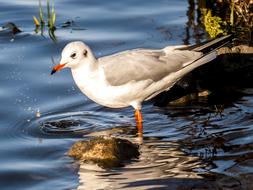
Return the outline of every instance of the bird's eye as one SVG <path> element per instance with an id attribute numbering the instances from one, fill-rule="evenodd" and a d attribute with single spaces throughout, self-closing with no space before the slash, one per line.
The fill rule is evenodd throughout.
<path id="1" fill-rule="evenodd" d="M 83 54 L 86 58 L 87 54 L 87 50 L 84 50 Z"/>
<path id="2" fill-rule="evenodd" d="M 70 57 L 74 59 L 76 58 L 76 53 L 73 53 L 73 55 L 72 53 Z"/>

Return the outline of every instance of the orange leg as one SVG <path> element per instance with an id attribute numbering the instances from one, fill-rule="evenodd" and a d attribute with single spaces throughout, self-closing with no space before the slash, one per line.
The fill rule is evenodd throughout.
<path id="1" fill-rule="evenodd" d="M 140 110 L 136 109 L 135 112 L 136 126 L 137 126 L 138 134 L 141 138 L 142 136 L 142 127 L 143 129 L 142 124 L 142 115 Z"/>

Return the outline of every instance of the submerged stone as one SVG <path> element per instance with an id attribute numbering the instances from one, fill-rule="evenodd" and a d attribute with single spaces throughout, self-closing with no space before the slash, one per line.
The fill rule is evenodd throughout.
<path id="1" fill-rule="evenodd" d="M 140 154 L 139 151 L 139 146 L 125 139 L 116 138 L 112 137 L 96 137 L 92 139 L 87 141 L 83 140 L 75 142 L 68 152 L 68 155 L 83 162 L 88 163 L 93 163 L 103 168 L 109 168 L 113 167 L 122 166 L 124 161 L 128 161 L 135 158 L 138 158 Z"/>
<path id="2" fill-rule="evenodd" d="M 0 33 L 2 31 L 6 31 L 10 32 L 14 35 L 18 33 L 22 32 L 14 23 L 10 22 L 6 23 L 3 27 L 2 25 L 2 30 L 0 30 Z"/>
<path id="3" fill-rule="evenodd" d="M 47 126 L 51 126 L 51 128 L 58 128 L 63 129 L 68 128 L 74 126 L 76 126 L 81 125 L 79 124 L 81 123 L 76 120 L 72 120 L 62 119 L 64 120 L 52 121 L 46 122 L 42 125 Z"/>
<path id="4" fill-rule="evenodd" d="M 189 94 L 177 99 L 172 101 L 167 104 L 172 105 L 183 105 L 197 99 L 201 97 L 206 97 L 210 95 L 211 93 L 210 91 L 206 90 L 203 91 Z"/>

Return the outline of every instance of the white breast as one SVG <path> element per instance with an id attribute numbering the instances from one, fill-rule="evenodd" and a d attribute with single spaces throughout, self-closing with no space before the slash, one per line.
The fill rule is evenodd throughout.
<path id="1" fill-rule="evenodd" d="M 76 84 L 82 92 L 83 93 L 89 98 L 95 102 L 104 106 L 110 107 L 113 108 L 120 108 L 129 106 L 129 98 L 126 98 L 127 90 L 124 86 L 110 86 L 106 81 L 104 78 L 103 72 L 100 70 L 96 72 L 89 73 L 87 72 L 83 72 L 82 73 L 80 69 L 76 70 L 72 70 L 72 75 Z"/>

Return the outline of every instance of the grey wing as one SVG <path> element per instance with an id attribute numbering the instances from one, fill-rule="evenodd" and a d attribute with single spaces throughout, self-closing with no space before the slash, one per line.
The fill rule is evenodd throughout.
<path id="1" fill-rule="evenodd" d="M 126 51 L 116 54 L 109 56 L 103 57 L 99 59 L 99 64 L 101 64 L 103 68 L 106 79 L 110 85 L 117 86 L 125 84 L 131 81 L 135 81 L 148 80 L 158 81 L 173 72 L 176 72 L 200 57 L 201 57 L 202 53 L 192 51 L 184 50 L 185 51 L 171 49 L 169 50 L 165 49 L 159 50 L 136 49 L 134 50 Z"/>

